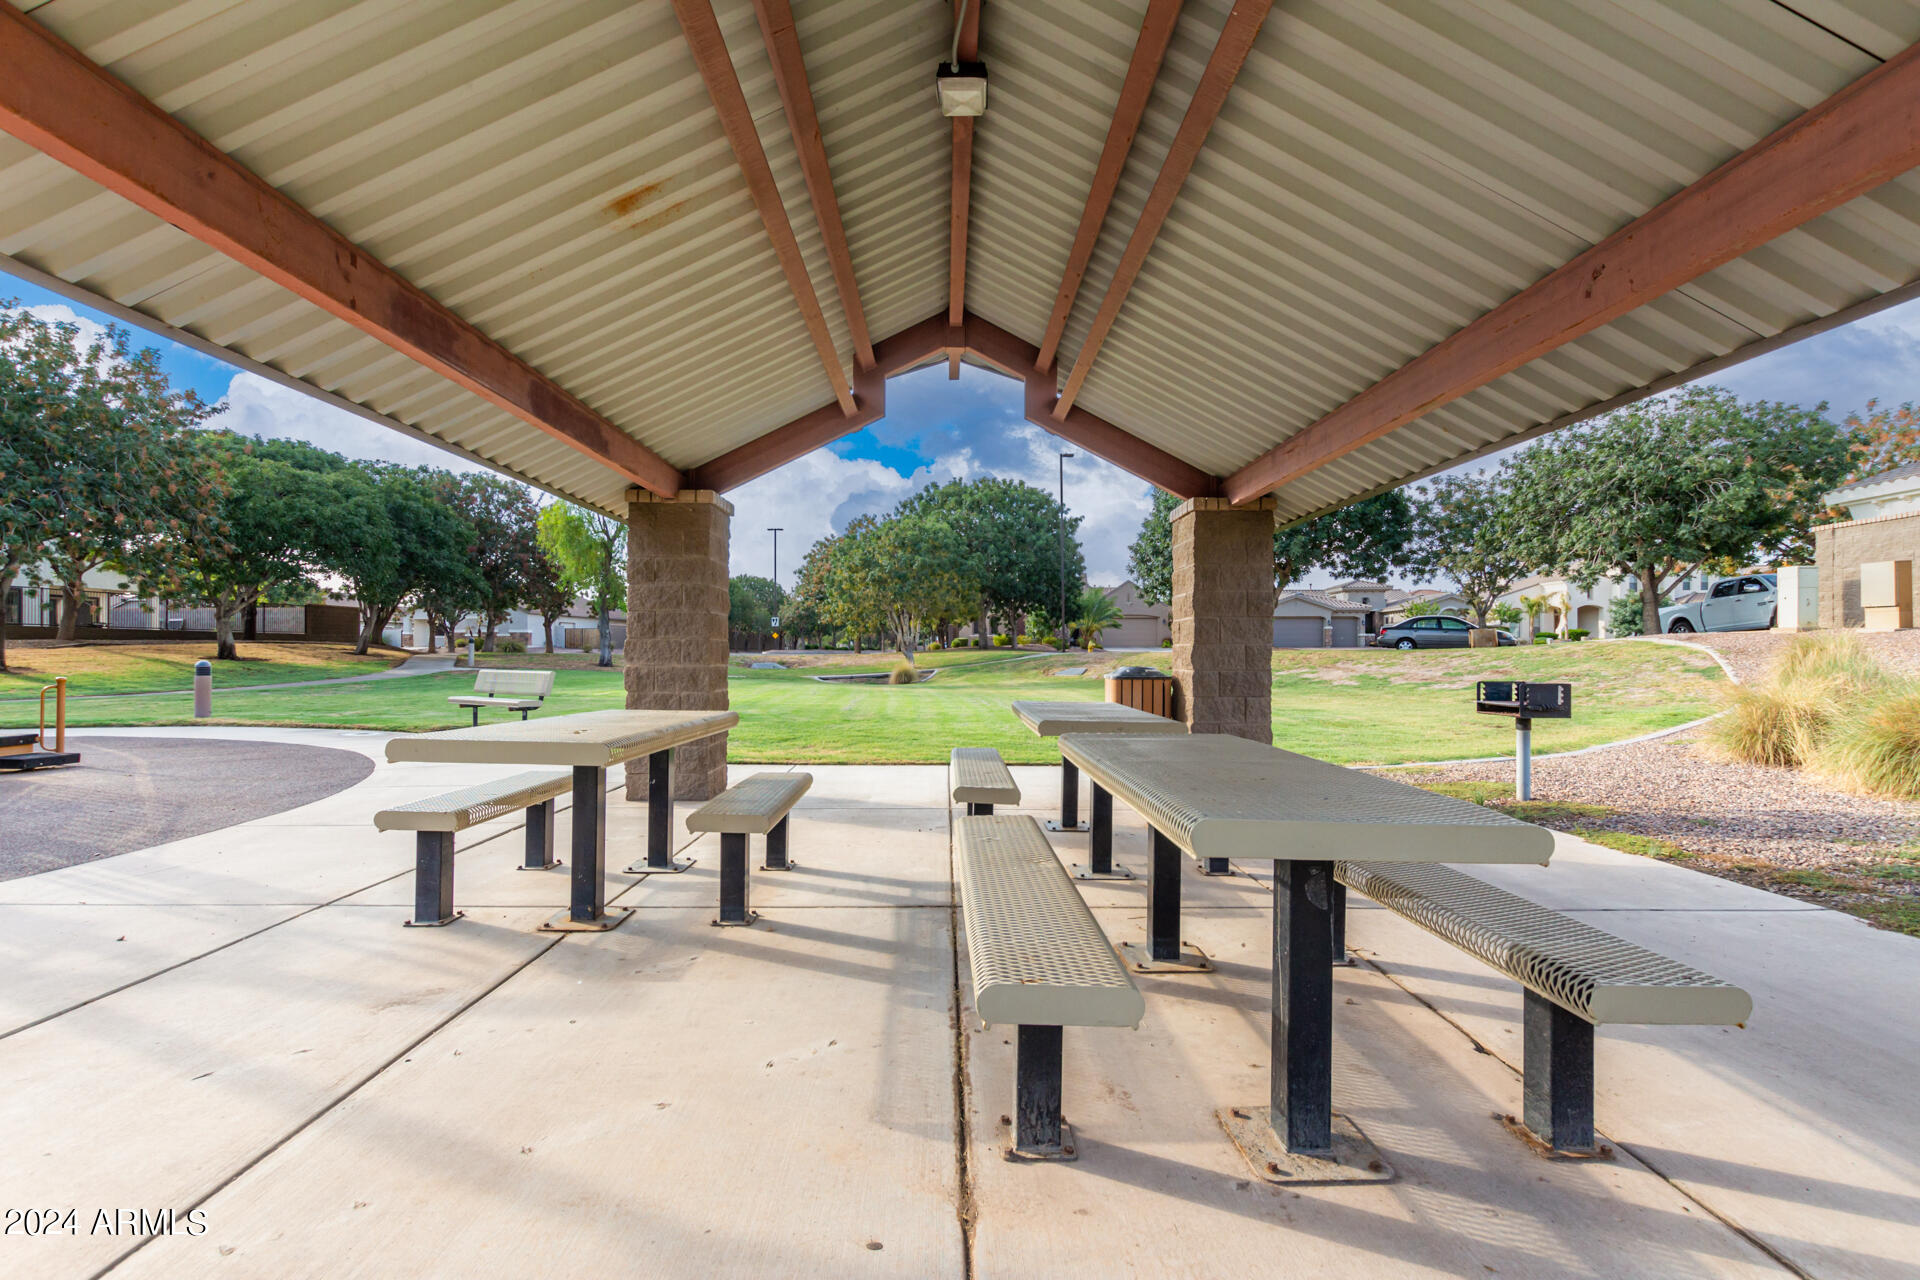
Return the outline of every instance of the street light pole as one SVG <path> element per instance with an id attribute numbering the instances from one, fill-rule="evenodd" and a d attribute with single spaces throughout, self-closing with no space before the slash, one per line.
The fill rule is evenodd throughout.
<path id="1" fill-rule="evenodd" d="M 783 527 L 771 527 L 767 530 L 772 536 L 772 550 L 773 582 L 778 592 L 778 533 L 783 531 Z M 782 644 L 775 647 L 784 648 Z"/>
<path id="2" fill-rule="evenodd" d="M 1066 564 L 1064 518 L 1064 461 L 1077 455 L 1072 452 L 1059 452 L 1059 504 L 1057 518 L 1059 549 L 1059 601 L 1058 638 L 1064 652 L 1067 640 L 1066 597 Z"/>

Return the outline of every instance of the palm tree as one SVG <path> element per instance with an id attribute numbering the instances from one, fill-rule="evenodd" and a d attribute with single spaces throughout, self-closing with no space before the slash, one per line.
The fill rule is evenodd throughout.
<path id="1" fill-rule="evenodd" d="M 1085 649 L 1090 652 L 1102 630 L 1119 624 L 1122 616 L 1118 606 L 1106 592 L 1089 586 L 1081 592 L 1071 624 L 1079 628 Z"/>

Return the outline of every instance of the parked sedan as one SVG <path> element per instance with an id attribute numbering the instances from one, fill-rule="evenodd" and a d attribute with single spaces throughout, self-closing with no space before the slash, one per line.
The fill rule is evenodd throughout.
<path id="1" fill-rule="evenodd" d="M 1666 606 L 1659 611 L 1662 630 L 1669 633 L 1690 633 L 1708 631 L 1763 630 L 1773 626 L 1777 613 L 1776 575 L 1764 574 L 1724 579 L 1714 584 L 1704 599 L 1685 604 Z"/>
<path id="2" fill-rule="evenodd" d="M 1414 617 L 1381 629 L 1369 642 L 1372 647 L 1391 647 L 1402 650 L 1445 647 L 1468 647 L 1471 627 L 1465 620 L 1445 615 Z M 1498 644 L 1504 646 L 1514 645 L 1516 641 L 1508 632 L 1498 631 Z"/>

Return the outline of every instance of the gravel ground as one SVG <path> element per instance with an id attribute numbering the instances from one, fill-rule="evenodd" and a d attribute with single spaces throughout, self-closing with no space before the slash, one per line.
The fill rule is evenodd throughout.
<path id="1" fill-rule="evenodd" d="M 1688 636 L 1685 642 L 1716 651 L 1733 670 L 1735 677 L 1744 683 L 1762 679 L 1780 652 L 1796 637 L 1796 633 L 1771 631 L 1705 633 Z M 1906 674 L 1920 676 L 1920 629 L 1897 632 L 1868 632 L 1850 629 L 1847 633 L 1858 641 L 1886 667 Z"/>

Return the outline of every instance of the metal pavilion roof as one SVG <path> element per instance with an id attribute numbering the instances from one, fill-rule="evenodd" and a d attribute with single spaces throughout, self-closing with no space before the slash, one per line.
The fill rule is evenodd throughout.
<path id="1" fill-rule="evenodd" d="M 81 55 L 446 310 L 422 331 L 464 326 L 692 482 L 725 486 L 873 419 L 882 373 L 958 354 L 1027 376 L 1031 415 L 1148 478 L 1199 488 L 1233 475 L 1920 41 L 1920 6 L 1889 0 L 1585 0 L 1547 5 L 1489 0 L 1287 0 L 1277 5 L 1122 0 L 969 6 L 991 87 L 964 178 L 931 82 L 954 31 L 950 0 L 793 0 L 792 29 L 877 371 L 868 373 L 833 262 L 841 230 L 821 220 L 775 69 L 783 0 L 776 0 L 257 0 L 11 0 L 26 19 L 1 22 L 0 266 L 243 358 L 283 378 L 591 504 L 617 510 L 635 474 L 538 426 L 540 395 L 514 409 L 346 318 L 224 249 L 192 218 L 166 216 L 140 154 L 112 156 L 112 128 L 86 139 L 6 87 L 43 77 L 19 51 L 49 33 Z M 1307 515 L 1416 477 L 1699 371 L 1914 294 L 1920 273 L 1920 177 L 1896 175 L 1723 264 L 1278 484 L 1282 517 Z M 1106 209 L 1049 369 L 1033 372 L 1144 29 L 1172 26 Z M 1224 32 L 1239 27 L 1252 42 L 1196 152 L 1179 140 Z M 751 160 L 724 125 L 726 63 L 769 173 L 776 212 L 755 204 Z M 1132 268 L 1125 256 L 1171 157 L 1192 165 Z M 710 12 L 719 36 L 721 87 L 690 22 Z M 1046 412 L 1071 375 L 1080 377 L 1066 423 Z M 778 214 L 790 228 L 800 280 L 783 271 Z M 954 227 L 965 272 L 955 290 Z M 840 411 L 836 379 L 859 408 Z"/>

